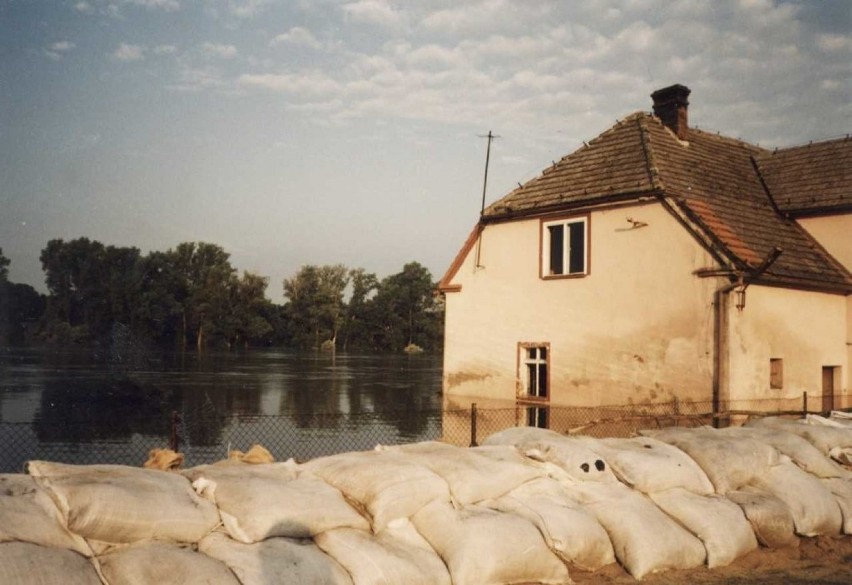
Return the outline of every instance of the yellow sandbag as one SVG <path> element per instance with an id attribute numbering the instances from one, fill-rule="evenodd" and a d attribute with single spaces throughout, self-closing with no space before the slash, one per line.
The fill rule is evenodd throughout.
<path id="1" fill-rule="evenodd" d="M 184 459 L 183 454 L 177 453 L 170 449 L 153 449 L 149 451 L 149 458 L 143 465 L 144 468 L 151 469 L 156 469 L 165 471 L 178 470 L 183 465 Z"/>

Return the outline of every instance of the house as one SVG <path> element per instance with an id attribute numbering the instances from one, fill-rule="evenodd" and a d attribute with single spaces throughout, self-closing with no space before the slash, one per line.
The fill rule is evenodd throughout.
<path id="1" fill-rule="evenodd" d="M 803 393 L 808 392 L 811 410 L 852 405 L 849 370 L 852 356 L 852 140 L 848 138 L 774 151 L 688 126 L 688 87 L 676 85 L 652 93 L 653 113 L 633 113 L 485 209 L 476 226 L 438 286 L 446 301 L 443 391 L 449 408 L 472 402 L 550 406 L 588 406 L 653 403 L 673 400 L 712 402 L 717 411 L 730 403 L 759 408 L 758 400 L 801 405 Z"/>

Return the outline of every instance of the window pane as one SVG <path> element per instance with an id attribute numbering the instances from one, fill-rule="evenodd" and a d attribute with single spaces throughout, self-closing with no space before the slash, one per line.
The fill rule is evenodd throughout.
<path id="1" fill-rule="evenodd" d="M 540 359 L 545 360 L 547 359 L 547 349 L 546 347 L 543 347 L 539 348 L 539 353 Z"/>
<path id="2" fill-rule="evenodd" d="M 547 398 L 547 364 L 539 364 L 538 369 L 538 392 L 537 396 Z"/>
<path id="3" fill-rule="evenodd" d="M 550 239 L 549 246 L 549 274 L 564 274 L 564 225 L 554 225 L 548 227 Z"/>
<path id="4" fill-rule="evenodd" d="M 573 274 L 585 272 L 585 222 L 572 223 L 568 225 L 570 232 L 569 273 Z"/>
<path id="5" fill-rule="evenodd" d="M 537 396 L 538 390 L 537 367 L 533 364 L 527 364 L 528 388 L 528 395 L 533 396 Z"/>
<path id="6" fill-rule="evenodd" d="M 533 347 L 534 348 L 529 348 L 527 351 L 528 359 L 532 360 L 536 359 L 537 355 L 536 356 L 537 349 Z"/>

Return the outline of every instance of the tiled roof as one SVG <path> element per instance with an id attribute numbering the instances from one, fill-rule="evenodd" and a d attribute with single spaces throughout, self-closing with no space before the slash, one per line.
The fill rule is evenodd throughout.
<path id="1" fill-rule="evenodd" d="M 682 142 L 652 114 L 636 113 L 623 120 L 578 150 L 557 162 L 540 175 L 488 207 L 483 214 L 483 222 L 506 219 L 586 206 L 600 202 L 628 200 L 652 196 L 667 202 L 675 212 L 686 217 L 694 235 L 725 265 L 746 274 L 758 266 L 778 247 L 784 252 L 757 281 L 784 286 L 852 292 L 852 276 L 794 221 L 785 218 L 775 209 L 757 170 L 757 159 L 763 161 L 773 156 L 770 152 L 747 143 L 694 129 L 689 129 L 689 142 Z"/>
<path id="2" fill-rule="evenodd" d="M 802 215 L 839 212 L 852 212 L 852 138 L 845 138 L 784 149 L 758 157 L 758 167 L 775 202 L 782 211 L 795 215 Z"/>

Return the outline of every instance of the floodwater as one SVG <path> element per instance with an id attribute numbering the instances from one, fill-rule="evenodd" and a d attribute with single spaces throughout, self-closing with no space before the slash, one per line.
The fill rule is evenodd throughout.
<path id="1" fill-rule="evenodd" d="M 301 459 L 337 452 L 372 448 L 375 444 L 429 440 L 441 436 L 441 360 L 439 355 L 369 355 L 317 352 L 301 353 L 270 349 L 224 352 L 98 351 L 0 348 L 0 471 L 19 471 L 27 459 L 46 459 L 76 463 L 142 463 L 149 448 L 168 446 L 174 437 L 190 464 L 222 459 L 231 448 L 245 450 L 258 441 L 280 459 L 292 456 Z"/>

